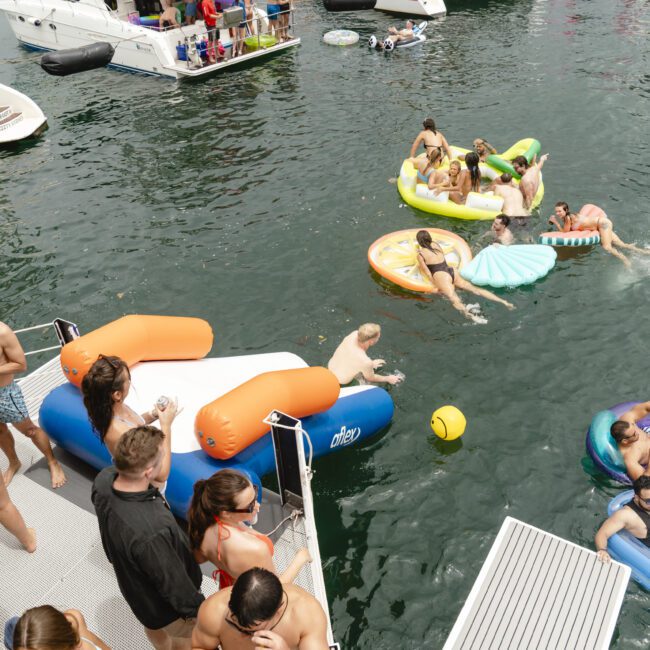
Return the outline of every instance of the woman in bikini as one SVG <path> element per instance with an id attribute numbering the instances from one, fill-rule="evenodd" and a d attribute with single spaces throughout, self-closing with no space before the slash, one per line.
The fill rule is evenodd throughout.
<path id="1" fill-rule="evenodd" d="M 453 156 L 450 148 L 443 134 L 437 130 L 433 118 L 426 118 L 423 124 L 423 129 L 418 135 L 412 145 L 410 152 L 410 158 L 415 158 L 418 149 L 421 143 L 425 147 L 425 151 L 429 153 L 431 149 L 436 148 L 440 151 L 442 161 L 443 150 L 450 162 Z"/>
<path id="2" fill-rule="evenodd" d="M 93 633 L 89 631 L 84 618 L 80 611 L 71 609 L 62 612 L 49 605 L 45 605 L 28 609 L 15 623 L 12 638 L 4 641 L 13 641 L 13 650 L 35 650 L 41 648 L 55 648 L 59 650 L 110 650 L 109 646 Z"/>
<path id="3" fill-rule="evenodd" d="M 504 300 L 487 290 L 477 287 L 464 279 L 447 264 L 444 254 L 440 246 L 433 241 L 428 231 L 420 229 L 416 236 L 420 249 L 416 255 L 422 276 L 428 278 L 433 286 L 433 293 L 441 293 L 449 300 L 455 308 L 472 321 L 483 324 L 487 322 L 485 318 L 470 310 L 460 299 L 456 293 L 456 289 L 461 289 L 502 304 L 509 309 L 514 309 L 514 305 Z"/>
<path id="4" fill-rule="evenodd" d="M 440 167 L 442 160 L 442 154 L 440 149 L 436 147 L 429 150 L 426 156 L 422 157 L 410 158 L 409 160 L 413 165 L 417 167 L 417 182 L 431 186 L 435 178 L 436 170 Z"/>
<path id="5" fill-rule="evenodd" d="M 613 224 L 602 209 L 594 205 L 588 204 L 582 207 L 578 214 L 571 213 L 566 202 L 556 202 L 554 213 L 548 221 L 553 224 L 562 232 L 591 230 L 598 231 L 602 248 L 609 253 L 621 260 L 628 267 L 632 266 L 629 259 L 614 247 L 622 248 L 646 255 L 650 255 L 650 250 L 640 248 L 632 244 L 623 242 L 613 230 Z M 559 223 L 558 219 L 562 219 L 562 227 Z"/>
<path id="6" fill-rule="evenodd" d="M 435 194 L 445 191 L 458 193 L 460 190 L 461 164 L 456 159 L 450 163 L 447 174 L 443 171 L 436 171 L 433 175 L 429 177 L 429 189 L 435 190 Z"/>
<path id="7" fill-rule="evenodd" d="M 163 487 L 169 475 L 171 462 L 171 425 L 177 413 L 177 402 L 171 399 L 163 411 L 155 406 L 149 411 L 141 415 L 137 413 L 125 403 L 131 384 L 131 376 L 127 365 L 120 357 L 100 355 L 82 381 L 82 391 L 84 403 L 92 425 L 112 456 L 119 440 L 124 433 L 133 428 L 150 424 L 158 419 L 161 430 L 165 433 L 164 444 L 165 453 L 160 471 L 153 482 L 159 488 Z"/>
<path id="8" fill-rule="evenodd" d="M 247 523 L 255 524 L 259 510 L 258 489 L 242 473 L 229 469 L 222 469 L 208 479 L 196 481 L 187 520 L 190 544 L 198 563 L 209 561 L 217 567 L 212 577 L 219 580 L 219 589 L 232 585 L 239 575 L 256 566 L 277 573 L 273 563 L 273 543 L 269 537 L 253 530 Z M 297 552 L 289 566 L 279 578 L 285 584 L 292 583 L 304 564 L 311 561 L 308 551 L 304 548 Z"/>

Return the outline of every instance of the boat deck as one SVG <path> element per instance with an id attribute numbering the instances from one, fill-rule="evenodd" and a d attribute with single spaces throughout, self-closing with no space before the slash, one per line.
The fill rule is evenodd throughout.
<path id="1" fill-rule="evenodd" d="M 15 430 L 16 452 L 24 466 L 9 487 L 10 496 L 21 512 L 28 526 L 36 529 L 38 548 L 34 554 L 28 554 L 4 528 L 0 527 L 0 564 L 3 568 L 0 584 L 0 631 L 9 617 L 22 614 L 25 609 L 42 604 L 50 604 L 61 609 L 77 608 L 83 612 L 89 627 L 112 648 L 123 650 L 139 650 L 150 647 L 142 628 L 121 596 L 113 570 L 103 551 L 97 522 L 90 499 L 90 492 L 95 470 L 58 447 L 54 454 L 64 467 L 68 481 L 62 488 L 53 491 L 49 486 L 49 474 L 45 460 L 33 444 Z M 308 546 L 315 562 L 303 567 L 295 582 L 313 595 L 317 578 L 313 573 L 321 570 L 318 548 L 308 543 L 304 521 L 299 519 L 282 525 L 273 537 L 275 545 L 274 561 L 280 573 L 287 567 L 297 549 Z M 20 381 L 31 417 L 36 421 L 41 402 L 51 389 L 66 382 L 57 357 Z M 264 489 L 262 508 L 257 529 L 265 532 L 277 525 L 287 516 L 288 510 L 280 505 L 278 495 Z M 206 597 L 216 591 L 216 586 L 209 576 L 214 567 L 205 564 L 202 591 Z M 6 458 L 0 453 L 0 469 L 6 469 Z"/>
<path id="2" fill-rule="evenodd" d="M 605 650 L 609 647 L 630 575 L 630 568 L 613 561 L 609 564 L 601 563 L 593 552 L 507 516 L 502 526 L 465 604 L 445 645 L 443 650 L 498 650 L 532 648 L 536 650 L 566 648 L 589 650 Z"/>

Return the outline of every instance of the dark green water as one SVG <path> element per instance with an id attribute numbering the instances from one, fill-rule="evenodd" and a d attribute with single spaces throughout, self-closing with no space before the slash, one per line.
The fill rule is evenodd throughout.
<path id="1" fill-rule="evenodd" d="M 365 36 L 385 30 L 395 20 L 375 12 L 329 15 L 313 0 L 298 6 L 302 47 L 263 65 L 192 85 L 109 71 L 98 71 L 64 79 L 48 78 L 36 64 L 38 56 L 20 49 L 3 18 L 0 26 L 0 80 L 29 94 L 49 116 L 50 129 L 38 143 L 0 154 L 0 318 L 18 327 L 65 315 L 87 330 L 129 312 L 193 315 L 209 319 L 216 333 L 215 354 L 291 350 L 314 364 L 325 363 L 341 337 L 366 320 L 381 322 L 384 335 L 375 353 L 407 374 L 406 384 L 392 391 L 397 411 L 389 432 L 367 445 L 318 461 L 315 486 L 319 533 L 335 633 L 347 649 L 441 648 L 506 514 L 589 547 L 617 486 L 597 474 L 585 458 L 584 433 L 593 413 L 618 401 L 647 398 L 648 332 L 645 310 L 650 294 L 650 259 L 635 258 L 632 272 L 599 249 L 557 264 L 553 273 L 533 287 L 507 292 L 516 312 L 482 301 L 488 325 L 468 325 L 441 299 L 421 299 L 377 279 L 365 258 L 369 244 L 385 232 L 428 225 L 451 229 L 474 243 L 488 225 L 435 218 L 404 207 L 392 183 L 424 116 L 433 115 L 450 142 L 468 146 L 477 134 L 503 149 L 522 137 L 535 136 L 551 155 L 544 172 L 546 191 L 538 232 L 556 200 L 602 205 L 622 239 L 650 245 L 648 172 L 650 70 L 648 6 L 641 0 L 449 2 L 449 17 L 430 26 L 426 45 L 387 56 L 359 48 L 337 49 L 320 43 L 323 32 L 336 27 L 353 28 Z M 624 603 L 613 648 L 647 648 L 650 643 L 649 595 L 631 583 Z M 462 442 L 445 444 L 432 437 L 428 422 L 433 409 L 448 402 L 463 409 L 469 424 Z"/>

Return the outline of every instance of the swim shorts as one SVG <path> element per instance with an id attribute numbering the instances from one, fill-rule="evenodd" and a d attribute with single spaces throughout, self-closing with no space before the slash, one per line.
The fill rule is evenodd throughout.
<path id="1" fill-rule="evenodd" d="M 280 11 L 280 6 L 277 4 L 267 4 L 267 15 L 269 20 L 278 20 L 278 14 Z"/>
<path id="2" fill-rule="evenodd" d="M 197 13 L 197 8 L 196 3 L 192 2 L 193 3 L 187 3 L 185 6 L 185 14 L 186 18 L 189 17 L 196 17 Z"/>
<path id="3" fill-rule="evenodd" d="M 0 387 L 0 422 L 5 423 L 17 423 L 23 421 L 29 417 L 29 413 L 26 406 L 21 389 L 14 380 L 9 386 Z"/>

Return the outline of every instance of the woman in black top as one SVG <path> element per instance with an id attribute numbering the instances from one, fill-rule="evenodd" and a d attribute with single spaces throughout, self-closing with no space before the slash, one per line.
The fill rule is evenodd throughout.
<path id="1" fill-rule="evenodd" d="M 473 311 L 461 301 L 456 292 L 456 288 L 462 289 L 491 300 L 502 304 L 510 309 L 514 309 L 514 305 L 502 299 L 490 291 L 477 287 L 463 278 L 448 265 L 441 247 L 433 241 L 429 232 L 425 230 L 419 230 L 416 236 L 420 249 L 417 254 L 418 263 L 423 277 L 427 277 L 433 286 L 433 293 L 441 293 L 451 302 L 453 306 L 471 320 L 477 323 L 487 323 L 486 319 Z"/>

